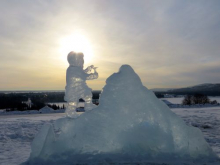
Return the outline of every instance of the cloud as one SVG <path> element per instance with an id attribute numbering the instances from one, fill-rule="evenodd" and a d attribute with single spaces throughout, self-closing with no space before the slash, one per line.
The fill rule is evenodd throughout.
<path id="1" fill-rule="evenodd" d="M 121 64 L 130 64 L 141 77 L 145 85 L 149 87 L 161 87 L 186 86 L 206 82 L 214 83 L 219 81 L 217 74 L 219 70 L 220 58 L 219 54 L 220 50 L 219 46 L 220 38 L 220 12 L 218 8 L 220 1 L 194 0 L 196 1 L 182 0 L 178 1 L 172 0 L 167 1 L 157 0 L 145 0 L 141 1 L 123 0 L 101 1 L 103 0 L 89 1 L 60 1 L 56 0 L 38 1 L 15 1 L 2 1 L 0 5 L 0 19 L 1 23 L 0 32 L 0 60 L 1 71 L 0 90 L 4 89 L 15 88 L 15 85 L 7 86 L 3 83 L 3 79 L 12 82 L 22 79 L 16 87 L 23 83 L 39 78 L 42 80 L 37 84 L 29 84 L 27 88 L 45 88 L 45 82 L 47 82 L 47 76 L 51 79 L 50 83 L 54 83 L 54 88 L 64 89 L 65 79 L 65 70 L 67 66 L 65 59 L 65 55 L 60 54 L 59 49 L 59 40 L 64 36 L 70 35 L 74 31 L 78 29 L 82 30 L 92 43 L 95 55 L 93 60 L 93 64 L 99 67 L 100 79 L 91 83 L 91 87 L 97 89 L 101 89 L 105 83 L 105 79 L 112 73 L 117 71 Z M 23 72 L 27 73 L 25 77 L 17 72 Z"/>

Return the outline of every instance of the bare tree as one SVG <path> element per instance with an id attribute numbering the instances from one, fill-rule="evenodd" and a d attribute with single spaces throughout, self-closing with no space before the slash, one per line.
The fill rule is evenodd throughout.
<path id="1" fill-rule="evenodd" d="M 192 103 L 192 96 L 190 95 L 186 95 L 183 100 L 182 103 L 184 105 L 191 105 Z"/>
<path id="2" fill-rule="evenodd" d="M 203 104 L 210 103 L 210 102 L 209 98 L 205 95 L 201 94 L 195 94 L 192 98 L 192 103 L 195 104 Z"/>
<path id="3" fill-rule="evenodd" d="M 203 104 L 210 103 L 210 102 L 209 98 L 205 95 L 201 94 L 196 94 L 192 96 L 190 95 L 186 95 L 183 100 L 182 103 L 184 105 L 199 104 Z"/>

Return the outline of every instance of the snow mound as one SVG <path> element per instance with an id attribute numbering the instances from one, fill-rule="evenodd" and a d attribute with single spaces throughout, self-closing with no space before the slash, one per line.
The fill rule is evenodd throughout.
<path id="1" fill-rule="evenodd" d="M 40 113 L 53 113 L 54 111 L 55 110 L 47 106 L 44 107 L 39 110 Z"/>
<path id="2" fill-rule="evenodd" d="M 155 163 L 166 163 L 174 162 L 174 164 L 186 161 L 201 162 L 212 160 L 216 158 L 208 144 L 204 139 L 200 130 L 186 125 L 183 120 L 173 113 L 164 103 L 157 99 L 155 95 L 143 85 L 139 77 L 129 65 L 123 65 L 120 69 L 118 73 L 115 73 L 108 78 L 100 98 L 100 103 L 98 107 L 74 119 L 66 118 L 59 119 L 52 125 L 45 125 L 35 138 L 32 144 L 32 151 L 27 164 L 76 164 L 81 163 L 90 164 L 105 163 L 109 164 L 114 163 L 144 163 L 148 162 Z"/>

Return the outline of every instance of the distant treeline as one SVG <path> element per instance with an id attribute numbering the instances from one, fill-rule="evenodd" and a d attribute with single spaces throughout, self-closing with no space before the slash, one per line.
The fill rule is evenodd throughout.
<path id="1" fill-rule="evenodd" d="M 220 96 L 220 84 L 216 83 L 218 84 L 202 84 L 190 87 L 176 89 L 172 89 L 165 92 L 169 94 L 186 95 L 194 95 L 199 93 L 200 94 L 208 96 Z"/>
<path id="2" fill-rule="evenodd" d="M 159 89 L 157 89 L 156 94 L 161 95 L 167 94 L 174 95 L 193 95 L 200 94 L 208 96 L 220 96 L 220 83 L 213 84 L 209 83 L 205 83 L 207 84 L 200 84 L 195 86 L 182 88 L 172 89 L 168 89 L 164 91 L 159 91 Z"/>
<path id="3" fill-rule="evenodd" d="M 155 92 L 155 95 L 161 97 L 162 97 L 166 94 L 175 95 L 173 96 L 177 95 L 175 96 L 180 95 L 193 95 L 200 94 L 208 96 L 220 96 L 220 92 L 218 91 L 198 91 L 200 92 L 194 91 L 168 91 L 164 92 Z"/>
<path id="4" fill-rule="evenodd" d="M 64 98 L 65 92 L 61 91 L 63 92 L 41 92 L 35 93 L 37 92 L 17 93 L 0 93 L 0 109 L 17 110 L 32 110 L 30 109 L 38 110 L 45 106 L 48 103 L 64 102 Z M 174 97 L 178 95 L 194 95 L 198 94 L 197 92 L 191 92 L 174 91 L 170 92 L 155 92 L 155 95 L 159 98 L 163 98 L 165 94 L 170 94 L 174 96 Z M 220 96 L 220 93 L 210 91 L 208 92 L 200 92 L 199 94 L 201 94 L 207 96 Z M 101 91 L 93 91 L 93 99 L 99 99 L 99 98 Z M 32 106 L 30 107 L 24 103 L 21 103 L 28 100 L 28 98 L 30 98 L 32 102 Z M 56 107 L 53 104 L 54 107 L 51 107 L 55 109 L 64 108 L 62 107 Z M 131 95 L 135 95 L 132 92 Z"/>
<path id="5" fill-rule="evenodd" d="M 182 103 L 184 105 L 189 105 L 204 104 L 217 104 L 217 101 L 216 100 L 212 101 L 210 101 L 210 100 L 206 95 L 200 94 L 196 94 L 194 95 L 186 95 L 183 100 Z"/>
<path id="6" fill-rule="evenodd" d="M 47 92 L 35 93 L 28 92 L 26 93 L 0 93 L 0 109 L 20 110 L 26 110 L 33 109 L 38 110 L 46 105 L 46 103 L 64 102 L 64 98 L 65 92 Z M 100 91 L 93 91 L 93 99 L 99 99 L 99 97 Z M 28 100 L 28 98 L 30 98 L 32 102 L 32 104 L 31 108 L 26 105 L 25 103 L 21 103 Z"/>

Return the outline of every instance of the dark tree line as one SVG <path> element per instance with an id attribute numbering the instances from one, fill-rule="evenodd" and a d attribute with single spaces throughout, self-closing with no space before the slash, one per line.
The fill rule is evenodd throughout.
<path id="1" fill-rule="evenodd" d="M 38 92 L 40 93 L 34 92 L 28 92 L 26 93 L 0 93 L 0 109 L 7 109 L 12 111 L 15 110 L 22 110 L 20 111 L 27 110 L 38 110 L 44 107 L 47 103 L 64 102 L 64 97 L 65 93 L 63 92 Z M 99 94 L 100 96 L 101 91 L 93 91 L 93 99 L 99 99 Z M 32 102 L 32 106 L 30 107 L 24 103 L 21 103 L 28 100 L 28 98 L 30 98 Z M 59 107 L 54 104 L 52 108 L 55 109 L 63 108 L 63 106 L 61 107 Z"/>
<path id="2" fill-rule="evenodd" d="M 13 111 L 14 110 L 22 110 L 20 111 L 27 110 L 38 110 L 45 106 L 47 102 L 63 102 L 64 100 L 64 92 L 49 92 L 33 93 L 29 92 L 31 93 L 7 93 L 9 94 L 4 93 L 0 93 L 0 109 L 4 109 Z M 32 103 L 31 107 L 28 107 L 25 103 L 21 103 L 28 100 L 28 98 L 30 98 L 32 102 Z M 59 108 L 54 106 L 55 110 L 56 109 Z"/>
<path id="3" fill-rule="evenodd" d="M 186 95 L 183 100 L 182 103 L 183 105 L 187 105 L 200 104 L 205 104 L 209 103 L 213 104 L 217 104 L 217 103 L 216 99 L 215 101 L 210 101 L 210 100 L 206 95 L 200 94 L 196 94 L 192 95 Z"/>
<path id="4" fill-rule="evenodd" d="M 21 102 L 23 101 L 27 101 L 27 98 L 26 97 L 22 95 L 10 94 L 0 94 L 0 109 L 6 109 L 15 110 L 19 109 L 20 110 L 24 110 L 28 109 L 28 106 L 25 104 Z"/>

